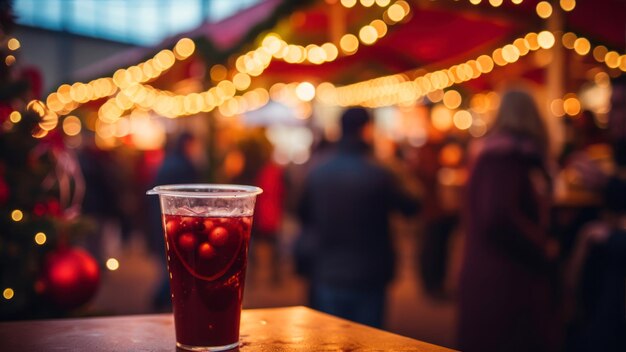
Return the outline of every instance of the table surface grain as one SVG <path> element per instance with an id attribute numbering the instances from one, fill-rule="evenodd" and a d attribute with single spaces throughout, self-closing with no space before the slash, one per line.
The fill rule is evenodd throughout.
<path id="1" fill-rule="evenodd" d="M 303 307 L 275 308 L 244 310 L 242 314 L 240 351 L 278 352 L 283 351 L 342 351 L 347 352 L 376 351 L 406 351 L 435 352 L 452 350 L 358 324 Z M 173 316 L 169 314 L 146 315 L 10 322 L 0 323 L 0 351 L 176 351 L 175 342 Z"/>

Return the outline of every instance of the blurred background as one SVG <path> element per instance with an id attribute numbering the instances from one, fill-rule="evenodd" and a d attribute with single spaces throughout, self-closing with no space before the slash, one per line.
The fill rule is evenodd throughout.
<path id="1" fill-rule="evenodd" d="M 489 138 L 497 128 L 504 90 L 522 86 L 536 104 L 548 142 L 539 168 L 547 174 L 549 205 L 510 199 L 539 223 L 540 251 L 553 263 L 563 306 L 560 350 L 588 350 L 572 336 L 590 336 L 587 341 L 622 339 L 609 346 L 624 346 L 624 227 L 624 165 L 617 157 L 625 152 L 626 122 L 611 124 L 612 112 L 624 115 L 625 95 L 616 88 L 626 71 L 626 3 L 621 0 L 588 1 L 486 0 L 144 0 L 0 0 L 0 288 L 0 319 L 6 320 L 167 312 L 169 308 L 167 287 L 163 288 L 164 253 L 160 219 L 145 191 L 157 184 L 188 182 L 257 184 L 266 189 L 263 217 L 264 234 L 253 239 L 243 308 L 309 305 L 309 276 L 296 273 L 293 249 L 304 228 L 298 211 L 302 192 L 312 169 L 334 152 L 341 137 L 341 117 L 347 106 L 367 107 L 373 120 L 372 155 L 419 201 L 420 211 L 408 217 L 391 215 L 390 222 L 396 272 L 387 289 L 384 330 L 452 348 L 459 348 L 459 306 L 464 290 L 458 286 L 468 250 L 467 216 L 473 216 L 467 185 L 484 150 L 508 148 Z M 611 327 L 593 325 L 601 300 L 618 312 Z M 492 182 L 508 185 L 507 175 Z M 619 191 L 606 191 L 616 181 Z M 605 285 L 603 293 L 588 289 Z M 596 246 L 602 253 L 593 261 Z"/>

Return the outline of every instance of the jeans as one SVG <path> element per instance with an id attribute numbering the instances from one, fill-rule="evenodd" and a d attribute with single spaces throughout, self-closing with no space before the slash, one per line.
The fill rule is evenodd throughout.
<path id="1" fill-rule="evenodd" d="M 355 289 L 341 288 L 320 284 L 313 284 L 311 301 L 313 308 L 321 311 L 330 314 L 359 323 L 378 328 L 382 327 L 384 317 L 385 295 L 385 288 L 363 289 Z"/>

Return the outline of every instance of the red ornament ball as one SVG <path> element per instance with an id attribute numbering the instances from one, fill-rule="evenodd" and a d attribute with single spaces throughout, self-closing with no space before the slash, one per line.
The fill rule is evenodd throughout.
<path id="1" fill-rule="evenodd" d="M 76 308 L 84 304 L 92 298 L 96 292 L 99 285 L 100 277 L 100 270 L 97 262 L 89 253 L 82 249 L 78 248 L 63 248 L 48 254 L 46 258 L 42 272 L 43 293 L 55 304 L 62 309 L 71 309 Z"/>

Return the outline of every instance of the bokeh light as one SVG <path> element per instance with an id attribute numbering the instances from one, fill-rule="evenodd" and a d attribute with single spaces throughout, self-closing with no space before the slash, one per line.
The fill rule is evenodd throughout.
<path id="1" fill-rule="evenodd" d="M 120 265 L 118 260 L 115 258 L 108 258 L 106 262 L 106 266 L 108 270 L 113 271 L 118 270 Z"/>

